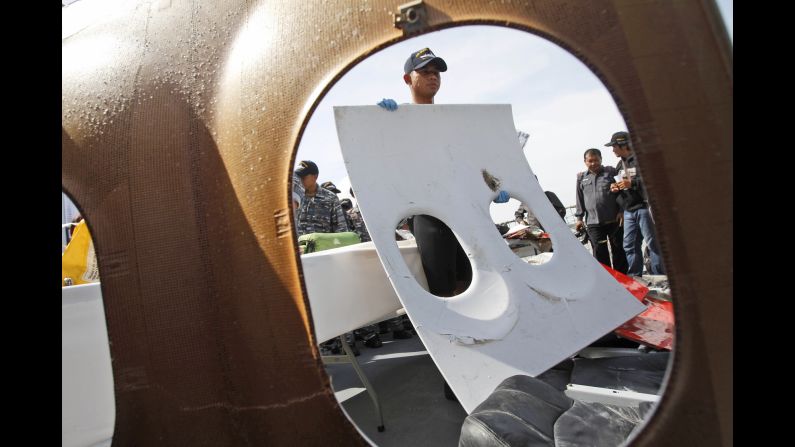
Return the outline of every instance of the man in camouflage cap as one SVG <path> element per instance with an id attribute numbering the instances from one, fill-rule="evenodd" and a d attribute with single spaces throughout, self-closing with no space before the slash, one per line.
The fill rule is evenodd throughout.
<path id="1" fill-rule="evenodd" d="M 304 197 L 298 212 L 298 223 L 297 232 L 299 236 L 312 233 L 335 233 L 348 231 L 345 217 L 338 198 L 333 192 L 321 187 L 317 182 L 319 170 L 314 162 L 306 160 L 300 162 L 294 173 L 300 178 L 304 188 Z"/>
<path id="2" fill-rule="evenodd" d="M 342 193 L 341 192 L 334 184 L 334 183 L 330 181 L 327 181 L 323 183 L 322 182 L 321 187 L 326 189 L 336 194 Z"/>

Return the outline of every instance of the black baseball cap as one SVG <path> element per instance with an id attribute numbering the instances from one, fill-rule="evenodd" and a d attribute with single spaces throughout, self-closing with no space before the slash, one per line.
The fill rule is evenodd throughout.
<path id="1" fill-rule="evenodd" d="M 295 174 L 301 177 L 312 174 L 313 175 L 319 175 L 319 170 L 317 166 L 314 162 L 307 160 L 302 160 L 299 164 L 295 170 Z"/>
<path id="2" fill-rule="evenodd" d="M 404 72 L 407 74 L 414 70 L 420 69 L 432 62 L 437 66 L 440 72 L 444 72 L 447 71 L 447 63 L 441 58 L 436 56 L 430 49 L 426 47 L 411 54 L 404 65 Z"/>
<path id="3" fill-rule="evenodd" d="M 610 147 L 616 145 L 624 146 L 629 144 L 629 139 L 628 132 L 620 131 L 613 134 L 610 141 L 603 146 Z"/>
<path id="4" fill-rule="evenodd" d="M 337 194 L 341 193 L 341 191 L 330 181 L 329 181 L 322 183 L 320 186 L 328 190 Z"/>

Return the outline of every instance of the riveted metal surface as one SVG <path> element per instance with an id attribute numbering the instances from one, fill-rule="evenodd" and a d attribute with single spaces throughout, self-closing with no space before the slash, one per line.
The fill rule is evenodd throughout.
<path id="1" fill-rule="evenodd" d="M 314 107 L 335 81 L 365 56 L 403 38 L 391 19 L 401 1 L 165 1 L 128 2 L 63 38 L 63 187 L 80 206 L 92 229 L 102 279 L 117 404 L 114 445 L 356 445 L 364 442 L 339 409 L 315 346 L 292 222 L 289 178 L 297 143 Z M 465 24 L 486 23 L 523 29 L 550 39 L 576 55 L 600 77 L 614 97 L 628 125 L 646 183 L 676 306 L 676 351 L 660 406 L 633 445 L 730 445 L 732 424 L 731 317 L 732 277 L 732 52 L 712 1 L 553 0 L 525 1 L 426 1 L 429 31 Z"/>

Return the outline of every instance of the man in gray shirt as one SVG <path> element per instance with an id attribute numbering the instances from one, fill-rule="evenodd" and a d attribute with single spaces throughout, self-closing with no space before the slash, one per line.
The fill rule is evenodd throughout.
<path id="1" fill-rule="evenodd" d="M 627 274 L 628 265 L 623 246 L 623 233 L 622 220 L 623 212 L 616 201 L 617 193 L 610 192 L 610 185 L 615 182 L 614 178 L 619 172 L 612 166 L 602 166 L 601 152 L 597 149 L 592 148 L 585 151 L 584 156 L 584 161 L 588 170 L 577 174 L 575 226 L 578 232 L 585 226 L 590 240 L 594 257 L 602 264 L 609 266 L 622 273 Z M 610 247 L 608 251 L 608 240 Z"/>

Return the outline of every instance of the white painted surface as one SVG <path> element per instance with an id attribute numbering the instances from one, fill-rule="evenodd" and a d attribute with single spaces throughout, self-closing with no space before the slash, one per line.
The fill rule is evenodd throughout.
<path id="1" fill-rule="evenodd" d="M 321 342 L 372 323 L 397 316 L 402 306 L 379 260 L 372 241 L 300 256 L 317 340 Z M 400 245 L 400 250 L 407 259 L 410 267 L 409 271 L 418 277 L 424 287 L 428 287 L 414 240 L 396 242 L 392 235 L 392 244 L 395 249 Z"/>
<path id="2" fill-rule="evenodd" d="M 112 374 L 107 331 L 101 292 L 99 282 L 62 288 L 62 447 L 108 445 L 113 434 L 115 419 L 115 405 Z"/>
<path id="3" fill-rule="evenodd" d="M 403 105 L 393 113 L 376 106 L 334 107 L 343 156 L 367 226 L 387 275 L 426 347 L 466 411 L 471 412 L 503 379 L 516 374 L 538 375 L 645 309 L 586 252 L 548 201 L 519 148 L 509 105 Z M 454 232 L 473 265 L 471 288 L 454 298 L 441 298 L 430 294 L 415 281 L 394 243 L 394 226 L 404 217 L 417 214 L 431 214 L 445 222 Z M 486 186 L 482 173 L 484 169 L 501 180 L 501 187 L 513 197 L 528 204 L 552 238 L 555 253 L 546 264 L 529 266 L 510 251 L 490 219 L 489 206 L 497 194 Z"/>
<path id="4" fill-rule="evenodd" d="M 638 407 L 641 402 L 658 402 L 660 397 L 657 395 L 637 392 L 626 390 L 619 390 L 581 385 L 568 384 L 565 393 L 569 398 L 585 402 L 593 402 L 611 405 Z"/>

